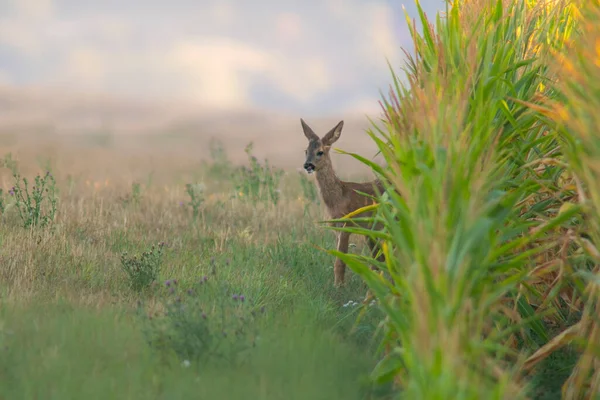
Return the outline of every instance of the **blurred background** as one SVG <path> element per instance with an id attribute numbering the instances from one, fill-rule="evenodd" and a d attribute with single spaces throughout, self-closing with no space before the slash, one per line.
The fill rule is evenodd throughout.
<path id="1" fill-rule="evenodd" d="M 32 144 L 50 140 L 66 142 L 83 135 L 115 145 L 123 135 L 166 135 L 172 139 L 188 137 L 185 148 L 204 156 L 208 138 L 218 137 L 235 156 L 243 156 L 243 146 L 254 140 L 256 153 L 284 166 L 298 166 L 303 156 L 304 140 L 299 121 L 302 116 L 320 134 L 341 119 L 347 121 L 339 147 L 352 151 L 374 149 L 364 131 L 368 124 L 365 116 L 378 117 L 379 90 L 386 91 L 391 80 L 386 60 L 398 71 L 403 58 L 402 48 L 412 49 L 403 7 L 411 17 L 417 16 L 413 0 L 331 0 L 309 1 L 263 0 L 259 2 L 223 0 L 102 0 L 0 0 L 0 146 L 9 146 L 21 135 L 33 135 Z M 430 17 L 445 7 L 444 0 L 420 0 Z"/>

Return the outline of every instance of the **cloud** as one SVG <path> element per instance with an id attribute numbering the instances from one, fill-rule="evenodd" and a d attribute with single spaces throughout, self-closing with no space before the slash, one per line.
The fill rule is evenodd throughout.
<path id="1" fill-rule="evenodd" d="M 277 38 L 282 41 L 287 42 L 293 42 L 301 39 L 304 29 L 303 23 L 301 17 L 297 14 L 292 13 L 288 12 L 284 12 L 276 15 L 276 28 Z"/>
<path id="2" fill-rule="evenodd" d="M 237 107 L 244 106 L 250 103 L 249 92 L 249 77 L 251 73 L 266 70 L 269 66 L 271 56 L 265 52 L 243 43 L 226 38 L 213 37 L 215 38 L 203 38 L 197 41 L 187 41 L 176 44 L 167 56 L 167 61 L 175 74 L 190 84 L 183 95 L 191 100 L 209 103 L 216 107 Z"/>
<path id="3" fill-rule="evenodd" d="M 397 25 L 398 15 L 386 0 L 361 0 L 308 2 L 295 6 L 274 0 L 253 3 L 240 0 L 176 0 L 169 2 L 154 0 L 131 0 L 127 2 L 83 0 L 11 0 L 10 7 L 5 11 L 0 4 L 0 57 L 7 62 L 2 66 L 9 82 L 61 86 L 69 89 L 101 91 L 134 96 L 179 99 L 207 104 L 220 108 L 253 106 L 318 111 L 325 109 L 342 111 L 340 107 L 361 107 L 390 81 L 385 58 L 397 65 L 401 57 L 400 46 L 409 44 L 406 32 Z M 421 0 L 431 5 L 433 0 Z"/>
<path id="4" fill-rule="evenodd" d="M 21 16 L 25 16 L 34 20 L 46 19 L 52 16 L 54 9 L 54 5 L 53 0 L 8 0 L 14 9 L 16 14 Z"/>
<path id="5" fill-rule="evenodd" d="M 8 73 L 0 69 L 0 85 L 5 85 L 9 83 L 10 83 L 10 78 Z"/>

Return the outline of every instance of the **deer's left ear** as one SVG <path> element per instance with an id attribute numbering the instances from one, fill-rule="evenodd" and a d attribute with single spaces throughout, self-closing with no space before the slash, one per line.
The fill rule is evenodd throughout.
<path id="1" fill-rule="evenodd" d="M 342 120 L 322 138 L 322 143 L 327 146 L 331 146 L 334 143 L 340 138 L 344 122 Z"/>
<path id="2" fill-rule="evenodd" d="M 309 141 L 313 140 L 317 140 L 320 138 L 314 132 L 303 119 L 300 119 L 304 134 Z"/>

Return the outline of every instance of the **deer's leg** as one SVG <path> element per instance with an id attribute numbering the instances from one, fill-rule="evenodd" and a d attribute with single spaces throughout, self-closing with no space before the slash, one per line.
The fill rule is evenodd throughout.
<path id="1" fill-rule="evenodd" d="M 343 284 L 344 280 L 346 265 L 340 258 L 336 258 L 334 266 L 334 285 L 339 286 Z M 348 252 L 349 242 L 350 233 L 346 232 L 338 232 L 338 236 L 337 249 L 339 252 L 346 253 Z"/>

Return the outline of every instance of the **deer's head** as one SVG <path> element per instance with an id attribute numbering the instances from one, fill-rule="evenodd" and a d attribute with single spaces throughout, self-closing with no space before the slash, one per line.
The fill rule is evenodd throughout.
<path id="1" fill-rule="evenodd" d="M 305 151 L 306 155 L 304 166 L 304 168 L 309 174 L 319 170 L 325 163 L 329 161 L 329 152 L 332 144 L 336 142 L 340 137 L 343 126 L 343 121 L 341 121 L 321 138 L 301 119 L 301 124 L 305 135 L 308 140 L 308 146 Z"/>

